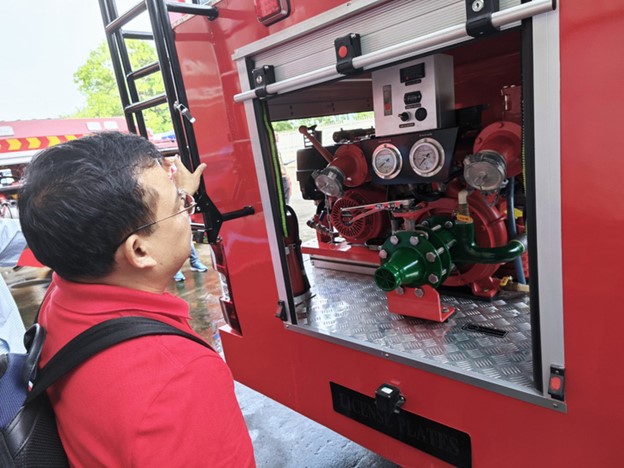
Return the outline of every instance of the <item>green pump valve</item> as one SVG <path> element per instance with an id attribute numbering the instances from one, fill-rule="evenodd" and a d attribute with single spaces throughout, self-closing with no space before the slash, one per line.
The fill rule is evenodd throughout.
<path id="1" fill-rule="evenodd" d="M 383 263 L 375 272 L 374 279 L 379 288 L 385 291 L 392 291 L 401 286 L 415 287 L 427 284 L 435 288 L 439 287 L 446 279 L 457 263 L 483 263 L 492 264 L 509 262 L 526 251 L 526 240 L 524 236 L 512 240 L 504 246 L 488 248 L 481 248 L 475 244 L 474 224 L 469 216 L 465 214 L 456 220 L 447 216 L 433 216 L 422 222 L 412 231 L 400 231 L 395 233 L 384 242 L 380 254 Z"/>

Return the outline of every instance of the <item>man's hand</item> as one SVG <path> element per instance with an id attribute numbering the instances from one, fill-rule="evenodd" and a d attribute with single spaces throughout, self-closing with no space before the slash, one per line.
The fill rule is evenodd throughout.
<path id="1" fill-rule="evenodd" d="M 206 167 L 205 163 L 200 164 L 192 174 L 181 161 L 177 156 L 174 161 L 176 169 L 174 176 L 176 186 L 190 194 L 194 194 L 198 190 L 200 183 L 202 174 Z"/>

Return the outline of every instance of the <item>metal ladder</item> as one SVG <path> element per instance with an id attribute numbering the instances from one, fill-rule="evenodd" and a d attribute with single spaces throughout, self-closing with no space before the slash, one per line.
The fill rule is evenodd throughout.
<path id="1" fill-rule="evenodd" d="M 178 149 L 162 151 L 163 155 L 179 154 L 183 163 L 192 171 L 201 164 L 193 125 L 195 121 L 189 109 L 173 32 L 169 18 L 169 12 L 206 16 L 210 21 L 218 18 L 218 11 L 215 7 L 198 4 L 199 0 L 193 0 L 192 4 L 187 3 L 169 2 L 165 0 L 142 0 L 121 15 L 118 14 L 116 0 L 99 0 L 100 7 L 114 72 L 128 128 L 131 132 L 147 138 L 148 134 L 143 114 L 144 110 L 168 103 Z M 203 213 L 205 230 L 196 235 L 196 240 L 212 243 L 216 242 L 221 224 L 226 221 L 255 213 L 253 207 L 248 206 L 232 212 L 221 214 L 207 194 L 202 180 L 196 198 L 199 211 Z M 158 61 L 133 70 L 131 64 L 125 39 L 153 40 L 158 57 Z M 162 73 L 165 93 L 146 100 L 141 101 L 137 92 L 136 81 L 159 71 Z M 121 29 L 127 24 L 145 11 L 149 14 L 152 32 L 132 31 Z"/>

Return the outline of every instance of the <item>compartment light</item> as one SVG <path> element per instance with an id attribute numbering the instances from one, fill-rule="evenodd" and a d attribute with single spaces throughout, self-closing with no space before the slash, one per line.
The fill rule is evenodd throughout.
<path id="1" fill-rule="evenodd" d="M 254 0 L 254 4 L 257 18 L 263 25 L 267 26 L 285 18 L 290 14 L 290 6 L 288 0 Z"/>

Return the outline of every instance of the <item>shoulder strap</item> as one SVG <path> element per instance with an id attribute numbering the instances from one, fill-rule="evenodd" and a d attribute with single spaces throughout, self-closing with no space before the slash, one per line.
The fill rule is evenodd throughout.
<path id="1" fill-rule="evenodd" d="M 194 341 L 208 348 L 212 349 L 205 341 L 193 335 L 160 321 L 143 317 L 123 317 L 102 322 L 86 330 L 74 338 L 55 354 L 39 373 L 32 389 L 27 398 L 26 404 L 33 400 L 43 393 L 49 386 L 80 364 L 101 351 L 122 342 L 143 336 L 154 335 L 178 335 Z"/>

